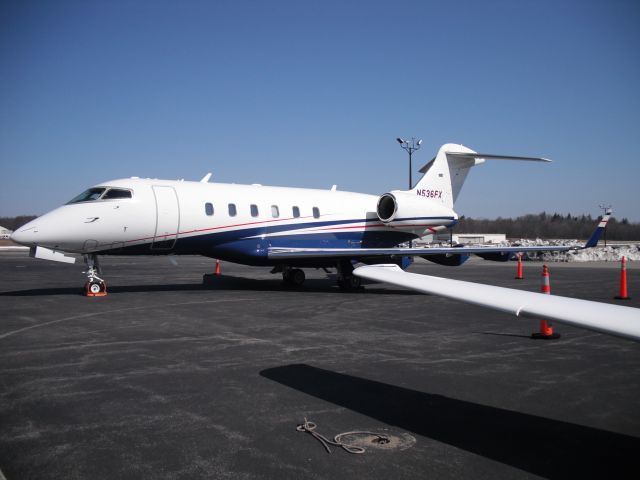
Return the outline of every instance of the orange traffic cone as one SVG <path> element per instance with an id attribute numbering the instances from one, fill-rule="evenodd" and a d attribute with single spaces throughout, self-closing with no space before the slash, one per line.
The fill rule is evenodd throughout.
<path id="1" fill-rule="evenodd" d="M 517 273 L 515 279 L 519 280 L 524 278 L 523 275 L 522 255 L 523 254 L 519 253 L 517 255 L 518 259 L 517 268 Z"/>
<path id="2" fill-rule="evenodd" d="M 554 332 L 551 324 L 545 320 L 540 320 L 540 331 L 532 334 L 531 337 L 535 339 L 555 339 L 560 337 L 560 335 Z M 546 263 L 543 267 L 542 278 L 541 293 L 550 294 L 551 292 L 549 271 Z"/>
<path id="3" fill-rule="evenodd" d="M 551 292 L 550 281 L 550 276 L 548 268 L 546 264 L 544 264 L 543 267 L 542 278 L 541 289 L 541 293 L 548 294 L 552 293 Z"/>
<path id="4" fill-rule="evenodd" d="M 215 275 L 221 275 L 220 267 L 220 263 L 218 259 L 216 259 L 216 262 Z"/>
<path id="5" fill-rule="evenodd" d="M 631 297 L 628 296 L 627 287 L 627 280 L 626 261 L 626 257 L 622 255 L 621 261 L 621 265 L 620 286 L 619 295 L 614 297 L 615 299 L 626 300 L 630 300 Z"/>

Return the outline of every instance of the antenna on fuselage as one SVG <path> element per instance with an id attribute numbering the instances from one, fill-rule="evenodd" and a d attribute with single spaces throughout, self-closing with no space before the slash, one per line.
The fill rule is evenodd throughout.
<path id="1" fill-rule="evenodd" d="M 202 183 L 208 183 L 213 173 L 209 172 L 199 181 Z"/>

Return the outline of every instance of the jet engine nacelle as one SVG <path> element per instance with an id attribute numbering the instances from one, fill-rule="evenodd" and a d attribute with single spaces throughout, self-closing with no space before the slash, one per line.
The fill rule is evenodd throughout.
<path id="1" fill-rule="evenodd" d="M 381 195 L 378 201 L 376 211 L 379 219 L 385 224 L 392 227 L 416 230 L 429 230 L 440 229 L 454 224 L 459 216 L 453 210 L 446 206 L 431 200 L 427 197 L 420 195 L 418 190 L 411 191 L 393 191 Z"/>

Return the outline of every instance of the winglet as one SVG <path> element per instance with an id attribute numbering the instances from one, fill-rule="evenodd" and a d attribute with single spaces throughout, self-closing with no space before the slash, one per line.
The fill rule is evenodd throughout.
<path id="1" fill-rule="evenodd" d="M 583 249 L 588 248 L 594 247 L 597 245 L 599 240 L 603 233 L 611 216 L 612 212 L 610 209 L 608 209 L 589 239 L 583 247 Z"/>
<path id="2" fill-rule="evenodd" d="M 208 183 L 212 175 L 212 173 L 208 173 L 199 181 L 202 183 Z"/>

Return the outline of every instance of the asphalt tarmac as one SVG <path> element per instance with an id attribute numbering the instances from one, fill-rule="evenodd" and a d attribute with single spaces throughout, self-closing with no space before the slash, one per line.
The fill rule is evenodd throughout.
<path id="1" fill-rule="evenodd" d="M 107 298 L 82 297 L 83 267 L 30 259 L 23 253 L 1 253 L 0 264 L 0 468 L 7 479 L 251 479 L 266 478 L 289 479 L 410 479 L 638 478 L 640 442 L 640 343 L 556 324 L 560 340 L 530 340 L 536 322 L 390 286 L 368 285 L 357 293 L 341 293 L 322 271 L 309 271 L 303 289 L 283 289 L 280 278 L 267 270 L 222 263 L 222 275 L 202 283 L 204 273 L 213 273 L 214 261 L 197 257 L 178 258 L 175 266 L 167 258 L 113 257 L 102 261 L 109 289 Z M 550 264 L 552 293 L 614 303 L 618 289 L 619 267 L 615 264 Z M 502 264 L 478 260 L 459 267 L 444 267 L 420 261 L 410 271 L 539 291 L 541 264 L 525 264 L 525 280 L 514 281 L 515 263 Z M 333 445 L 329 454 L 313 435 L 295 430 L 306 418 L 318 425 L 315 431 L 328 437 L 355 430 L 373 433 L 343 437 L 344 442 L 366 446 L 364 454 L 351 454 Z M 640 269 L 629 264 L 629 306 L 640 307 Z"/>

